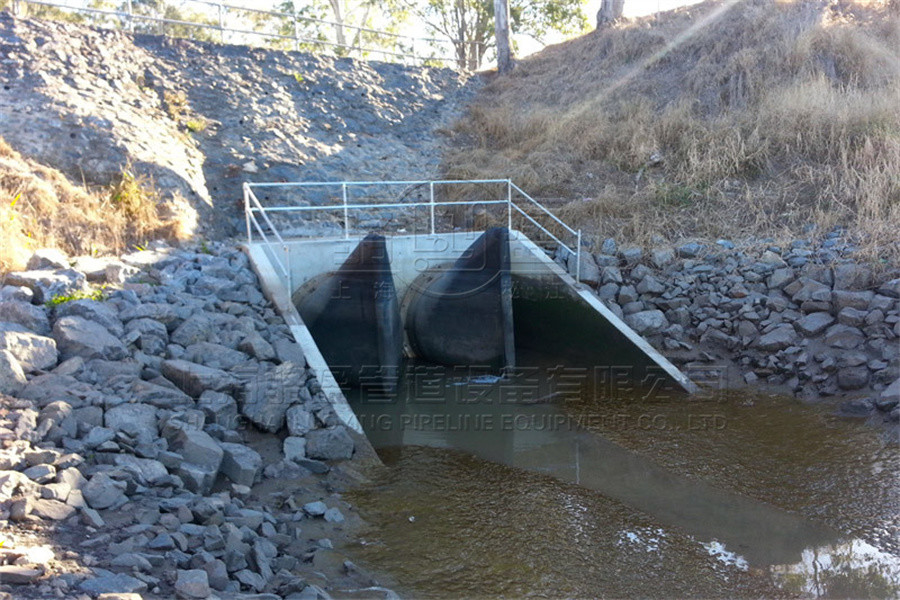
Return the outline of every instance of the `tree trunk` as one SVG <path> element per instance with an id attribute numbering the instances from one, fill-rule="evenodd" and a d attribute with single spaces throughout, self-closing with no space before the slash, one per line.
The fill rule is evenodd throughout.
<path id="1" fill-rule="evenodd" d="M 333 10 L 335 25 L 336 41 L 343 50 L 350 50 L 346 48 L 346 41 L 343 24 L 343 18 L 340 4 L 340 0 L 328 0 Z"/>
<path id="2" fill-rule="evenodd" d="M 597 28 L 601 27 L 622 17 L 624 8 L 624 0 L 602 0 L 600 9 L 597 14 Z"/>
<path id="3" fill-rule="evenodd" d="M 495 25 L 496 41 L 498 61 L 498 73 L 503 74 L 510 72 L 513 66 L 509 36 L 509 26 L 510 16 L 508 0 L 494 0 Z"/>

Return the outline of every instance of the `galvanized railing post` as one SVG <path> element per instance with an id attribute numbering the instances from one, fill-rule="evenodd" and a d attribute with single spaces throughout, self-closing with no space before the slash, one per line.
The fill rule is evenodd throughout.
<path id="1" fill-rule="evenodd" d="M 293 275 L 291 263 L 291 255 L 290 250 L 286 242 L 284 242 L 282 247 L 285 255 L 285 259 L 287 274 L 287 302 L 290 304 L 292 300 L 293 291 Z"/>
<path id="2" fill-rule="evenodd" d="M 347 184 L 345 181 L 342 185 L 343 206 L 344 224 L 344 238 L 349 240 L 349 222 L 348 199 L 348 195 Z"/>
<path id="3" fill-rule="evenodd" d="M 582 238 L 582 232 L 580 228 L 577 233 L 576 260 L 576 275 L 575 273 L 576 282 L 580 283 L 581 265 L 581 258 L 582 248 L 581 244 Z"/>
<path id="4" fill-rule="evenodd" d="M 20 7 L 20 0 L 13 0 L 12 3 L 12 11 L 13 15 L 18 17 L 21 16 Z"/>
<path id="5" fill-rule="evenodd" d="M 218 16 L 220 35 L 220 40 L 223 45 L 225 42 L 225 11 L 226 9 L 224 4 L 220 2 L 218 5 Z"/>
<path id="6" fill-rule="evenodd" d="M 507 178 L 507 197 L 508 219 L 507 228 L 510 232 L 512 229 L 512 187 L 511 180 Z"/>
<path id="7" fill-rule="evenodd" d="M 436 230 L 435 225 L 435 208 L 434 187 L 434 183 L 432 180 L 429 185 L 430 189 L 430 224 L 431 234 L 434 235 Z"/>
<path id="8" fill-rule="evenodd" d="M 126 5 L 126 9 L 128 16 L 128 28 L 130 33 L 134 34 L 134 19 L 133 4 L 132 0 L 127 0 Z"/>
<path id="9" fill-rule="evenodd" d="M 244 200 L 244 208 L 246 225 L 248 245 L 252 243 L 252 237 L 250 207 L 250 201 L 249 196 L 251 192 L 249 184 L 245 182 L 243 186 Z"/>
<path id="10" fill-rule="evenodd" d="M 298 20 L 295 14 L 292 18 L 293 22 L 293 32 L 295 44 L 295 50 L 299 52 L 301 48 L 300 44 L 299 25 L 299 18 Z"/>

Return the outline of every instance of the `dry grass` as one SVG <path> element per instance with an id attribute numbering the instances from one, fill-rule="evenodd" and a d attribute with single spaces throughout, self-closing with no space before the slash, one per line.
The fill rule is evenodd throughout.
<path id="1" fill-rule="evenodd" d="M 56 247 L 72 255 L 118 253 L 133 245 L 161 238 L 182 239 L 186 233 L 179 220 L 166 217 L 153 186 L 126 170 L 118 183 L 107 190 L 88 191 L 71 183 L 60 173 L 23 158 L 0 138 L 0 273 L 23 268 L 31 253 L 37 248 Z"/>
<path id="2" fill-rule="evenodd" d="M 597 32 L 548 49 L 522 62 L 512 76 L 493 80 L 456 130 L 459 147 L 444 163 L 449 177 L 510 177 L 539 195 L 572 199 L 561 212 L 597 235 L 648 243 L 653 235 L 671 239 L 755 236 L 795 237 L 811 222 L 821 231 L 837 223 L 848 226 L 866 239 L 865 249 L 873 255 L 897 257 L 900 214 L 900 11 L 895 4 L 869 3 L 779 2 L 772 0 L 728 0 L 697 5 Z"/>

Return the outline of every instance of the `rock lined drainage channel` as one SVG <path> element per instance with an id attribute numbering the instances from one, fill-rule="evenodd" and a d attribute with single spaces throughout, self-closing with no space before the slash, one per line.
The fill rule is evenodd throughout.
<path id="1" fill-rule="evenodd" d="M 353 509 L 341 500 L 340 490 L 361 478 L 356 469 L 375 458 L 366 442 L 342 425 L 287 327 L 263 296 L 245 255 L 237 249 L 216 245 L 201 252 L 160 248 L 109 260 L 75 260 L 45 250 L 34 255 L 26 272 L 10 274 L 0 292 L 0 517 L 3 525 L 0 552 L 0 597 L 46 597 L 167 598 L 244 597 L 327 598 L 333 591 L 388 597 L 394 596 L 335 550 L 359 524 Z M 85 293 L 90 282 L 116 284 L 98 295 Z"/>

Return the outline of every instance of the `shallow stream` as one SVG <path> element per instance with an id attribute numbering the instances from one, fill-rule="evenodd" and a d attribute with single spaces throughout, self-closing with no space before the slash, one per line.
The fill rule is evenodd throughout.
<path id="1" fill-rule="evenodd" d="M 611 393 L 608 385 L 530 356 L 531 364 L 543 364 L 509 379 L 415 364 L 409 366 L 396 399 L 347 390 L 349 400 L 386 465 L 372 474 L 372 482 L 347 495 L 370 527 L 359 544 L 347 549 L 360 563 L 391 578 L 396 590 L 411 597 L 728 597 L 739 596 L 898 597 L 900 593 L 900 482 L 896 476 L 900 451 L 863 423 L 834 417 L 824 408 L 803 405 L 792 399 L 741 393 L 708 394 L 700 398 L 664 397 L 639 390 Z"/>

